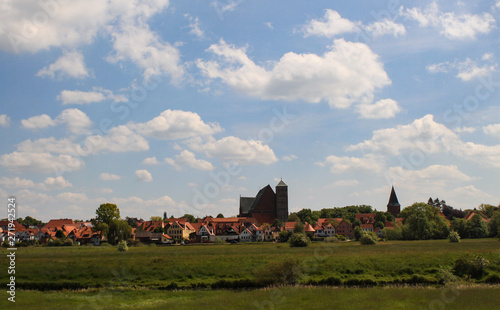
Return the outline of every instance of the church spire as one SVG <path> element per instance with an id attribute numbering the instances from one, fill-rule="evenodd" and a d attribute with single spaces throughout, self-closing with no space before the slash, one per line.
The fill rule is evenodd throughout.
<path id="1" fill-rule="evenodd" d="M 392 186 L 391 192 L 388 204 L 387 205 L 387 211 L 391 213 L 392 215 L 396 217 L 400 212 L 401 206 L 396 195 L 394 188 L 394 186 Z"/>

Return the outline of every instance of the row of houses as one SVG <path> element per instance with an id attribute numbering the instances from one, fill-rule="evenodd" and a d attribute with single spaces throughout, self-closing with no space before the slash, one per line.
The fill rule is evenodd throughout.
<path id="1" fill-rule="evenodd" d="M 131 232 L 130 240 L 145 243 L 169 244 L 178 241 L 185 241 L 207 243 L 216 242 L 217 239 L 229 242 L 278 241 L 280 231 L 288 231 L 292 234 L 297 222 L 285 222 L 283 227 L 273 227 L 266 224 L 259 226 L 254 218 L 244 217 L 220 218 L 206 217 L 195 223 L 190 223 L 186 218 L 168 219 L 168 221 L 148 221 L 138 220 Z M 31 243 L 37 242 L 43 244 L 51 240 L 57 239 L 56 232 L 61 231 L 64 236 L 81 245 L 90 244 L 98 245 L 106 239 L 98 232 L 92 231 L 92 222 L 75 222 L 70 219 L 52 219 L 42 227 L 25 227 L 14 220 L 14 237 L 17 242 L 25 241 Z M 321 218 L 313 225 L 306 222 L 304 226 L 305 232 L 317 238 L 324 238 L 342 234 L 348 238 L 353 238 L 353 226 L 347 221 L 341 218 Z M 369 232 L 374 232 L 380 235 L 381 231 L 378 227 L 374 227 L 374 213 L 368 214 L 357 214 L 356 219 L 360 220 L 362 230 Z M 0 242 L 8 238 L 8 221 L 0 221 Z M 385 227 L 393 227 L 393 223 L 386 222 Z M 401 222 L 401 219 L 396 219 L 396 222 Z"/>

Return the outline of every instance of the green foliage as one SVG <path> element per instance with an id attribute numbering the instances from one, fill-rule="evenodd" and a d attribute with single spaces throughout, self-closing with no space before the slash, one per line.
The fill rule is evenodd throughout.
<path id="1" fill-rule="evenodd" d="M 286 221 L 291 222 L 298 222 L 302 221 L 300 219 L 296 213 L 292 213 L 288 216 L 288 220 Z"/>
<path id="2" fill-rule="evenodd" d="M 482 204 L 479 206 L 479 210 L 483 213 L 489 218 L 491 218 L 493 215 L 495 211 L 495 209 L 497 209 L 498 208 L 494 206 L 489 204 Z"/>
<path id="3" fill-rule="evenodd" d="M 54 239 L 50 239 L 47 243 L 47 246 L 51 247 L 54 246 L 61 246 L 63 245 L 63 241 L 62 240 L 58 238 L 59 239 L 52 240 Z"/>
<path id="4" fill-rule="evenodd" d="M 453 218 L 451 222 L 451 229 L 455 231 L 459 234 L 461 238 L 465 238 L 463 239 L 469 238 L 469 233 L 467 229 L 467 222 L 462 218 Z"/>
<path id="5" fill-rule="evenodd" d="M 383 223 L 385 223 L 386 220 L 387 222 L 387 218 L 384 212 L 376 212 L 374 218 L 375 222 L 379 222 L 379 221 Z"/>
<path id="6" fill-rule="evenodd" d="M 118 251 L 125 252 L 123 251 L 128 251 L 128 246 L 126 241 L 124 240 L 123 240 L 118 243 Z"/>
<path id="7" fill-rule="evenodd" d="M 336 243 L 341 241 L 336 237 L 334 236 L 332 237 L 328 237 L 324 239 L 324 242 L 329 243 Z"/>
<path id="8" fill-rule="evenodd" d="M 55 235 L 56 238 L 63 239 L 65 238 L 65 235 L 63 231 L 61 230 L 57 230 L 56 234 Z"/>
<path id="9" fill-rule="evenodd" d="M 449 286 L 454 286 L 458 283 L 460 282 L 460 278 L 455 275 L 451 266 L 447 266 L 447 267 L 440 266 L 437 277 L 438 283 L 443 284 Z"/>
<path id="10" fill-rule="evenodd" d="M 382 234 L 385 239 L 388 240 L 402 240 L 403 238 L 402 233 L 402 229 L 400 226 L 396 226 L 393 228 L 385 228 L 382 230 Z"/>
<path id="11" fill-rule="evenodd" d="M 295 224 L 294 229 L 294 233 L 299 233 L 304 234 L 305 225 L 300 221 L 299 221 Z"/>
<path id="12" fill-rule="evenodd" d="M 158 226 L 152 231 L 155 233 L 165 233 L 164 227 L 163 229 L 161 226 Z"/>
<path id="13" fill-rule="evenodd" d="M 479 279 L 483 277 L 486 272 L 486 268 L 490 262 L 483 257 L 484 256 L 478 255 L 465 254 L 455 261 L 453 269 L 453 273 L 458 276 L 468 278 Z"/>
<path id="14" fill-rule="evenodd" d="M 2 247 L 8 248 L 10 247 L 10 243 L 8 239 L 5 239 L 2 244 Z"/>
<path id="15" fill-rule="evenodd" d="M 295 233 L 291 235 L 290 240 L 289 238 L 290 247 L 306 247 L 309 245 L 310 241 L 308 237 L 303 233 Z"/>
<path id="16" fill-rule="evenodd" d="M 320 218 L 342 218 L 348 220 L 353 224 L 355 220 L 355 214 L 364 213 L 373 213 L 373 208 L 368 205 L 359 205 L 357 206 L 349 206 L 337 208 L 325 208 L 320 211 Z"/>
<path id="17" fill-rule="evenodd" d="M 488 228 L 486 224 L 482 219 L 482 217 L 478 214 L 476 214 L 468 221 L 466 225 L 470 238 L 484 238 L 488 236 Z"/>
<path id="18" fill-rule="evenodd" d="M 317 221 L 319 217 L 320 213 L 321 212 L 314 212 L 310 210 L 312 209 L 303 209 L 296 213 L 302 223 L 308 222 L 309 224 L 314 225 Z"/>
<path id="19" fill-rule="evenodd" d="M 283 227 L 283 223 L 278 219 L 275 219 L 271 225 L 273 227 Z"/>
<path id="20" fill-rule="evenodd" d="M 492 216 L 488 224 L 489 236 L 492 237 L 500 237 L 500 211 L 496 211 Z"/>
<path id="21" fill-rule="evenodd" d="M 190 223 L 194 223 L 196 222 L 196 218 L 193 215 L 189 214 L 185 214 L 180 218 L 186 218 L 188 222 L 189 221 Z"/>
<path id="22" fill-rule="evenodd" d="M 108 235 L 108 239 L 107 237 L 109 243 L 114 244 L 117 242 L 128 239 L 130 237 L 131 229 L 130 225 L 128 224 L 126 220 L 120 219 L 116 219 L 111 222 L 111 223 L 109 227 Z"/>
<path id="23" fill-rule="evenodd" d="M 401 211 L 400 215 L 404 220 L 404 224 L 402 230 L 403 239 L 410 240 L 444 239 L 448 237 L 449 233 L 449 227 L 445 219 L 440 214 L 440 208 L 424 203 L 414 203 L 413 205 L 406 208 Z"/>
<path id="24" fill-rule="evenodd" d="M 152 221 L 157 221 L 155 222 L 162 221 L 163 221 L 163 218 L 160 216 L 151 216 L 150 219 Z"/>
<path id="25" fill-rule="evenodd" d="M 452 242 L 460 242 L 460 238 L 459 234 L 455 231 L 451 231 L 448 237 L 449 241 Z"/>
<path id="26" fill-rule="evenodd" d="M 362 245 L 369 245 L 376 244 L 377 242 L 377 238 L 375 234 L 374 233 L 370 233 L 364 232 L 362 236 L 361 236 L 359 240 Z"/>
<path id="27" fill-rule="evenodd" d="M 220 213 L 215 217 L 218 218 L 224 218 L 224 215 L 221 213 Z"/>
<path id="28" fill-rule="evenodd" d="M 220 245 L 228 243 L 223 239 L 219 238 L 221 237 L 216 237 L 214 243 Z"/>
<path id="29" fill-rule="evenodd" d="M 385 225 L 384 222 L 380 221 L 377 221 L 376 223 L 375 221 L 374 228 L 379 227 L 377 228 L 383 229 Z"/>
<path id="30" fill-rule="evenodd" d="M 72 240 L 68 238 L 69 239 L 64 240 L 63 244 L 61 245 L 66 246 L 73 246 L 73 240 Z"/>
<path id="31" fill-rule="evenodd" d="M 101 204 L 99 208 L 96 211 L 96 216 L 95 220 L 98 224 L 100 222 L 106 224 L 109 226 L 113 220 L 121 218 L 120 217 L 120 212 L 116 204 L 106 203 L 105 204 Z"/>
<path id="32" fill-rule="evenodd" d="M 31 217 L 32 216 L 27 216 L 21 221 L 17 221 L 21 224 L 31 226 L 41 225 L 42 223 L 42 221 L 36 219 Z"/>
<path id="33" fill-rule="evenodd" d="M 301 265 L 298 259 L 293 259 L 292 258 L 279 261 L 272 261 L 265 266 L 256 270 L 254 273 L 254 278 L 256 283 L 263 285 L 293 285 L 298 283 L 303 276 Z"/>
<path id="34" fill-rule="evenodd" d="M 359 241 L 363 234 L 363 230 L 358 226 L 356 226 L 353 231 L 354 236 L 356 241 Z"/>
<path id="35" fill-rule="evenodd" d="M 278 237 L 280 242 L 288 242 L 289 238 L 290 238 L 291 234 L 290 232 L 284 230 L 279 233 L 279 237 Z"/>
<path id="36" fill-rule="evenodd" d="M 395 217 L 389 212 L 386 212 L 384 213 L 386 217 L 386 221 L 392 222 L 395 221 Z"/>

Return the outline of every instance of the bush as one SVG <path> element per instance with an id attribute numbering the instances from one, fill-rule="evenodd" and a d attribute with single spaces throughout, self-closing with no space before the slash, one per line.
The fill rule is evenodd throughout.
<path id="1" fill-rule="evenodd" d="M 367 233 L 365 232 L 360 238 L 360 243 L 363 245 L 367 245 L 376 244 L 377 240 L 377 237 L 372 233 Z"/>
<path id="2" fill-rule="evenodd" d="M 346 239 L 346 236 L 342 235 L 338 235 L 334 236 L 339 240 L 342 241 L 346 241 L 347 237 Z"/>
<path id="3" fill-rule="evenodd" d="M 72 239 L 65 239 L 62 245 L 65 246 L 73 246 L 73 242 Z"/>
<path id="4" fill-rule="evenodd" d="M 61 246 L 63 245 L 63 241 L 60 239 L 54 239 L 56 240 L 51 239 L 47 242 L 47 246 Z"/>
<path id="5" fill-rule="evenodd" d="M 216 237 L 214 242 L 215 244 L 219 244 L 219 245 L 227 243 L 225 240 L 220 238 L 221 237 Z"/>
<path id="6" fill-rule="evenodd" d="M 289 240 L 290 246 L 291 247 L 306 247 L 308 246 L 310 241 L 308 237 L 305 234 L 301 233 L 293 233 Z"/>
<path id="7" fill-rule="evenodd" d="M 128 251 L 128 249 L 127 242 L 123 240 L 124 241 L 120 241 L 118 245 L 118 251 L 123 251 L 121 252 Z"/>
<path id="8" fill-rule="evenodd" d="M 336 243 L 341 241 L 336 237 L 334 235 L 333 237 L 329 237 L 325 238 L 324 242 L 329 243 Z"/>
<path id="9" fill-rule="evenodd" d="M 282 261 L 272 261 L 264 267 L 257 269 L 254 275 L 255 281 L 257 285 L 293 285 L 298 283 L 300 279 L 303 275 L 300 263 L 297 259 L 286 259 Z"/>
<path id="10" fill-rule="evenodd" d="M 486 268 L 490 262 L 484 258 L 480 255 L 476 255 L 466 254 L 456 260 L 453 269 L 454 274 L 460 277 L 464 277 L 468 278 L 479 279 L 483 277 L 486 272 Z"/>
<path id="11" fill-rule="evenodd" d="M 500 284 L 500 276 L 496 274 L 491 274 L 493 275 L 490 275 L 486 278 L 484 282 L 490 284 Z"/>
<path id="12" fill-rule="evenodd" d="M 455 231 L 450 231 L 450 233 L 448 237 L 449 241 L 452 242 L 460 242 L 460 238 L 459 234 Z"/>
<path id="13" fill-rule="evenodd" d="M 289 231 L 284 230 L 279 233 L 279 237 L 278 238 L 280 242 L 288 242 L 289 239 L 291 235 Z"/>

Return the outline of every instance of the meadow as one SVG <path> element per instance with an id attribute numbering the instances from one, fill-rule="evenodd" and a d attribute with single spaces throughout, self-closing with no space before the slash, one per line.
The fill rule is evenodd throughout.
<path id="1" fill-rule="evenodd" d="M 486 309 L 490 300 L 500 303 L 500 287 L 497 283 L 500 278 L 500 242 L 496 239 L 470 239 L 457 243 L 451 243 L 446 240 L 420 241 L 400 241 L 380 242 L 376 245 L 362 246 L 357 242 L 333 243 L 313 243 L 307 248 L 290 248 L 287 244 L 263 243 L 244 244 L 130 247 L 127 252 L 119 252 L 116 247 L 31 247 L 18 249 L 16 263 L 16 288 L 19 302 L 28 306 L 35 305 L 42 309 L 58 303 L 62 310 L 64 305 L 97 304 L 104 302 L 102 309 L 121 309 L 132 304 L 146 309 L 172 305 L 217 305 L 229 297 L 231 308 L 255 308 L 254 300 L 262 300 L 261 309 L 279 309 L 291 304 L 307 305 L 312 309 L 319 298 L 345 303 L 346 307 L 351 304 L 364 305 L 366 299 L 381 305 L 390 301 L 391 308 L 396 308 L 399 303 L 407 310 L 412 305 L 422 305 L 431 301 L 453 303 L 463 306 L 475 301 Z M 479 254 L 490 262 L 485 276 L 476 280 L 461 281 L 450 294 L 449 286 L 443 286 L 443 270 L 452 267 L 456 259 L 466 253 Z M 267 288 L 261 279 L 263 274 L 274 274 L 273 266 L 286 261 L 295 262 L 294 286 Z M 6 249 L 0 251 L 0 269 L 7 271 Z M 0 300 L 0 306 L 5 304 L 7 298 Z M 113 303 L 105 303 L 108 298 Z"/>

